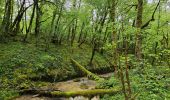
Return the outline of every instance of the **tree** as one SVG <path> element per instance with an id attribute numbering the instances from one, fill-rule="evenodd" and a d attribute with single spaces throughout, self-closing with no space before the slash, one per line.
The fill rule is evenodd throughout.
<path id="1" fill-rule="evenodd" d="M 136 44 L 135 49 L 136 57 L 139 59 L 143 58 L 142 57 L 142 53 L 141 55 L 142 51 L 141 46 L 142 46 L 142 42 L 141 31 L 142 21 L 143 7 L 143 0 L 138 0 L 137 13 L 136 25 L 137 29 L 136 36 Z"/>
<path id="2" fill-rule="evenodd" d="M 8 35 L 10 31 L 9 32 L 10 28 L 12 22 L 11 21 L 12 16 L 11 18 L 12 14 L 11 12 L 12 10 L 12 0 L 6 0 L 5 3 L 5 10 L 2 23 L 1 26 L 2 31 L 1 29 L 1 35 L 2 37 L 1 38 L 3 39 Z"/>

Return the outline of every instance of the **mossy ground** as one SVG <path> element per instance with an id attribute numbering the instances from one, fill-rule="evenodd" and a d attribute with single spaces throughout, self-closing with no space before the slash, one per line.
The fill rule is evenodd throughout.
<path id="1" fill-rule="evenodd" d="M 57 45 L 51 45 L 49 50 L 46 53 L 44 48 L 42 47 L 37 47 L 36 48 L 34 44 L 27 44 L 15 42 L 11 42 L 13 43 L 4 44 L 0 44 L 1 48 L 0 49 L 0 65 L 1 71 L 0 69 L 0 74 L 4 74 L 10 72 L 10 71 L 14 72 L 18 72 L 22 73 L 29 74 L 29 78 L 48 76 L 51 76 L 56 77 L 56 81 L 58 81 L 62 80 L 71 75 L 77 74 L 75 67 L 71 65 L 70 59 L 72 58 L 76 60 L 88 69 L 91 70 L 101 70 L 109 67 L 110 66 L 104 58 L 98 53 L 95 55 L 92 66 L 88 66 L 90 60 L 89 60 L 91 56 L 91 49 L 88 45 L 84 45 L 82 48 L 78 48 L 76 44 L 72 47 L 68 45 L 61 45 L 63 46 Z"/>
<path id="2" fill-rule="evenodd" d="M 97 52 L 94 58 L 93 63 L 90 67 L 89 65 L 88 67 L 91 55 L 91 47 L 87 45 L 82 45 L 81 49 L 79 48 L 76 43 L 72 46 L 68 45 L 58 45 L 50 44 L 50 46 L 49 50 L 45 51 L 44 45 L 40 45 L 36 48 L 35 44 L 16 42 L 8 42 L 10 43 L 0 44 L 0 76 L 1 88 L 6 88 L 5 92 L 6 91 L 10 91 L 8 89 L 17 89 L 33 87 L 35 86 L 35 82 L 32 81 L 46 81 L 55 82 L 75 77 L 80 76 L 82 76 L 82 72 L 80 72 L 77 68 L 73 66 L 70 60 L 72 58 L 76 60 L 88 69 L 94 72 L 100 71 L 104 71 L 104 69 L 111 69 L 109 63 L 98 53 Z"/>
<path id="3" fill-rule="evenodd" d="M 82 48 L 78 48 L 76 42 L 73 46 L 67 45 L 56 45 L 50 44 L 50 48 L 46 53 L 44 46 L 40 45 L 37 47 L 33 44 L 17 42 L 12 42 L 4 44 L 0 44 L 0 100 L 8 99 L 14 96 L 18 96 L 20 94 L 16 93 L 23 88 L 36 88 L 45 86 L 49 85 L 49 81 L 51 82 L 55 82 L 83 75 L 76 67 L 71 64 L 70 58 L 74 59 L 84 66 L 89 70 L 95 72 L 99 72 L 112 69 L 109 64 L 101 54 L 97 53 L 94 58 L 92 66 L 89 66 L 89 60 L 91 56 L 91 47 L 87 45 L 82 45 Z M 157 65 L 153 66 L 146 61 L 143 64 L 144 67 L 139 67 L 139 64 L 136 63 L 133 56 L 131 58 L 129 55 L 128 60 L 132 62 L 133 67 L 130 71 L 131 88 L 134 96 L 137 92 L 137 99 L 142 100 L 170 100 L 170 75 L 169 71 L 170 71 L 169 67 L 165 65 L 160 66 Z M 99 83 L 98 88 L 113 88 L 116 86 L 121 86 L 121 81 L 113 77 L 105 81 Z M 123 100 L 124 98 L 122 93 L 112 95 L 107 95 L 101 96 L 103 100 Z M 124 60 L 122 57 L 121 62 L 121 66 L 124 66 Z"/>

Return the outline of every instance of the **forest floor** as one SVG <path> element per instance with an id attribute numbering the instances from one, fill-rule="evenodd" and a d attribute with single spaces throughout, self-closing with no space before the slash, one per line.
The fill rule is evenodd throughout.
<path id="1" fill-rule="evenodd" d="M 77 47 L 77 43 L 72 47 L 68 45 L 52 45 L 48 51 L 46 52 L 42 45 L 35 47 L 35 45 L 31 44 L 26 44 L 22 43 L 12 42 L 13 43 L 5 44 L 1 44 L 0 53 L 0 66 L 5 66 L 7 67 L 1 69 L 2 72 L 5 71 L 9 74 L 8 71 L 10 70 L 14 70 L 14 72 L 22 75 L 27 75 L 29 78 L 37 80 L 50 81 L 54 82 L 55 81 L 61 81 L 65 79 L 74 78 L 72 77 L 82 76 L 82 73 L 75 68 L 72 64 L 70 60 L 72 58 L 78 61 L 81 65 L 85 66 L 88 70 L 95 72 L 97 71 L 102 72 L 107 72 L 109 68 L 110 71 L 114 68 L 111 68 L 109 64 L 103 57 L 103 56 L 98 53 L 97 52 L 95 56 L 92 65 L 89 66 L 90 59 L 91 55 L 91 49 L 92 48 L 87 45 L 83 45 L 83 47 L 81 48 Z M 25 73 L 20 72 L 22 71 L 25 72 Z"/>
<path id="2" fill-rule="evenodd" d="M 64 90 L 78 90 L 90 88 L 94 88 L 97 85 L 98 88 L 102 88 L 107 89 L 114 88 L 117 86 L 121 86 L 121 82 L 113 76 L 106 80 L 96 84 L 94 81 L 88 80 L 84 78 L 82 72 L 73 65 L 70 60 L 72 58 L 74 59 L 89 70 L 93 72 L 102 74 L 104 73 L 113 72 L 113 69 L 105 58 L 101 54 L 97 53 L 94 58 L 93 62 L 91 66 L 89 64 L 89 60 L 91 56 L 91 47 L 87 45 L 82 45 L 82 48 L 77 47 L 76 42 L 72 47 L 68 45 L 50 45 L 50 49 L 45 52 L 45 45 L 39 45 L 36 48 L 34 44 L 15 42 L 8 42 L 10 43 L 0 44 L 0 88 L 0 100 L 7 100 L 11 98 L 20 96 L 18 93 L 19 90 L 27 88 L 41 88 L 52 89 L 52 88 Z M 152 66 L 147 62 L 143 62 L 143 68 L 138 65 L 135 61 L 135 57 L 133 56 L 128 58 L 132 68 L 129 73 L 133 95 L 138 94 L 138 100 L 170 100 L 170 68 L 165 65 L 156 65 Z M 36 95 L 24 95 L 17 99 L 20 100 L 32 100 L 48 100 L 59 100 L 59 98 L 36 97 Z M 120 94 L 108 95 L 101 96 L 101 100 L 122 100 L 125 98 L 121 92 Z M 122 56 L 121 61 L 121 66 L 124 67 L 124 59 Z M 88 83 L 88 86 L 82 82 Z M 78 77 L 83 77 L 82 78 L 74 79 Z M 60 98 L 61 100 L 66 98 Z"/>
<path id="3" fill-rule="evenodd" d="M 72 58 L 76 60 L 84 66 L 89 70 L 93 72 L 101 73 L 105 73 L 113 71 L 109 64 L 103 57 L 103 56 L 98 53 L 97 52 L 92 63 L 93 64 L 89 66 L 89 60 L 91 56 L 91 47 L 87 45 L 83 45 L 80 49 L 77 45 L 79 44 L 74 44 L 73 46 L 67 45 L 50 45 L 50 50 L 46 51 L 45 52 L 44 45 L 39 45 L 36 48 L 34 44 L 15 42 L 10 42 L 8 43 L 0 44 L 0 74 L 1 87 L 3 88 L 7 88 L 7 89 L 0 91 L 0 95 L 3 94 L 5 98 L 6 96 L 9 97 L 15 95 L 17 95 L 13 89 L 16 90 L 23 88 L 38 88 L 44 86 L 45 86 L 50 82 L 57 82 L 74 78 L 84 76 L 80 70 L 74 66 L 72 64 L 70 60 Z"/>

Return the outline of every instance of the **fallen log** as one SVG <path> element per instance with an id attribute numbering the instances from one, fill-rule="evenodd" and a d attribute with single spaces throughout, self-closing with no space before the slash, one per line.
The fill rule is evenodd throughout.
<path id="1" fill-rule="evenodd" d="M 102 78 L 95 74 L 91 72 L 81 65 L 76 61 L 73 59 L 71 59 L 71 62 L 80 69 L 83 73 L 87 75 L 88 78 L 98 81 L 99 80 L 104 80 L 104 78 Z"/>
<path id="2" fill-rule="evenodd" d="M 121 92 L 121 88 L 117 89 L 97 89 L 89 90 L 75 91 L 50 91 L 46 90 L 48 91 L 42 90 L 44 91 L 34 90 L 21 90 L 23 91 L 19 93 L 24 94 L 35 94 L 33 95 L 37 94 L 36 95 L 38 94 L 38 96 L 54 97 L 68 97 L 83 96 L 93 96 L 98 95 L 109 94 L 113 94 Z"/>

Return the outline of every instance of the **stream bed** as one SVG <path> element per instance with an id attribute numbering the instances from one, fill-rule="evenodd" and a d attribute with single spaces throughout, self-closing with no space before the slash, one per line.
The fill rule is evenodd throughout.
<path id="1" fill-rule="evenodd" d="M 82 77 L 80 78 L 76 78 L 71 80 L 60 82 L 54 83 L 50 83 L 46 86 L 45 86 L 41 88 L 45 90 L 50 89 L 54 90 L 67 91 L 79 91 L 88 90 L 95 89 L 96 85 L 97 85 L 96 81 L 88 79 L 87 77 Z M 64 97 L 60 98 L 54 98 L 44 97 L 40 97 L 37 95 L 23 95 L 13 100 L 100 100 L 100 97 L 99 96 L 95 96 L 90 98 L 88 97 L 80 96 L 65 98 Z M 114 74 L 112 73 L 109 73 L 100 75 L 102 77 L 107 78 L 112 76 Z"/>

